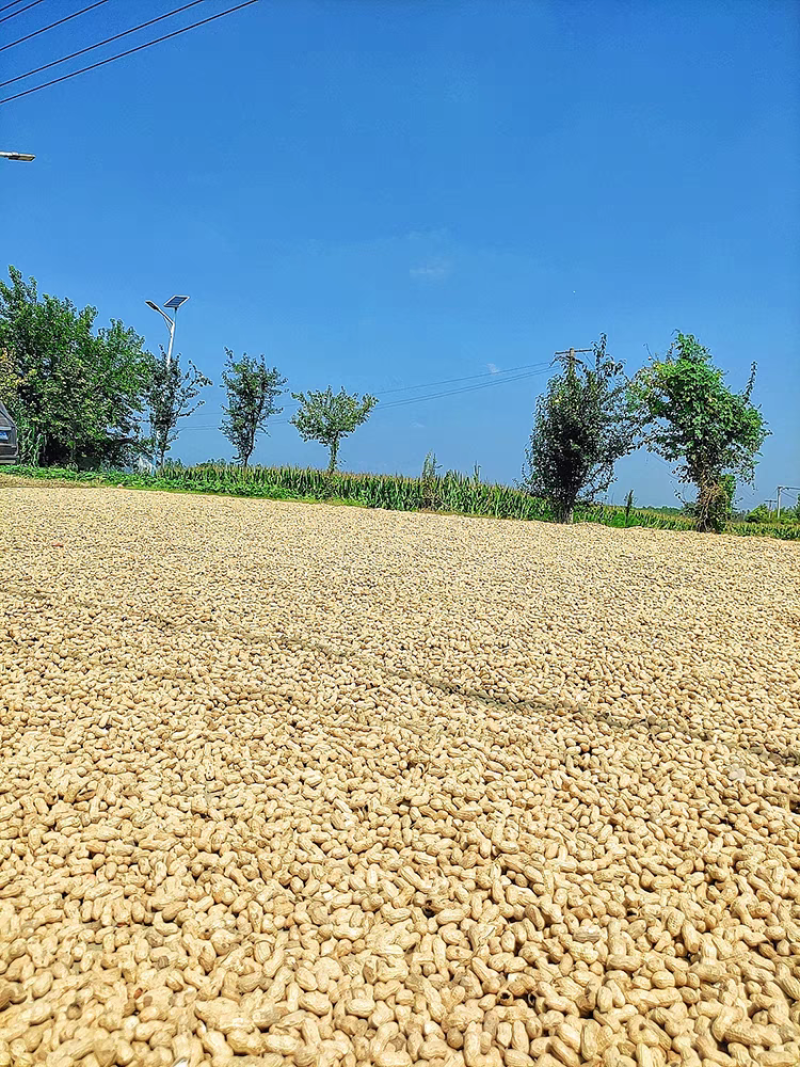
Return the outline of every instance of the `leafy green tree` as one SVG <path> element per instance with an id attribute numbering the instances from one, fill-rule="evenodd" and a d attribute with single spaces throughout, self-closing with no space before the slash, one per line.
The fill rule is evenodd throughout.
<path id="1" fill-rule="evenodd" d="M 92 378 L 95 387 L 94 402 L 88 406 L 94 426 L 94 441 L 86 450 L 87 461 L 92 465 L 107 463 L 113 466 L 123 465 L 145 452 L 147 443 L 142 430 L 145 413 L 145 395 L 149 386 L 153 362 L 153 356 L 144 350 L 142 338 L 117 320 L 112 320 L 111 326 L 98 331 L 94 345 Z"/>
<path id="2" fill-rule="evenodd" d="M 548 500 L 558 522 L 572 523 L 576 501 L 582 497 L 590 498 L 607 490 L 612 481 L 615 462 L 636 447 L 639 418 L 629 403 L 628 382 L 623 373 L 623 365 L 607 355 L 605 334 L 593 346 L 593 361 L 586 365 L 572 354 L 558 359 L 564 370 L 549 381 L 546 392 L 537 402 L 533 428 L 523 470 L 522 487 L 532 494 Z"/>
<path id="3" fill-rule="evenodd" d="M 746 521 L 749 523 L 768 523 L 771 519 L 771 515 L 766 505 L 762 503 L 746 515 Z"/>
<path id="4" fill-rule="evenodd" d="M 14 403 L 18 397 L 21 381 L 16 369 L 14 360 L 10 352 L 0 349 L 0 400 L 9 408 Z"/>
<path id="5" fill-rule="evenodd" d="M 336 467 L 341 438 L 349 435 L 366 421 L 378 401 L 375 397 L 367 394 L 361 399 L 355 394 L 347 394 L 343 387 L 337 394 L 329 387 L 325 392 L 293 393 L 292 397 L 299 402 L 300 408 L 290 421 L 298 430 L 304 440 L 315 440 L 329 449 L 330 455 L 328 472 L 333 472 Z"/>
<path id="6" fill-rule="evenodd" d="M 4 354 L 3 389 L 9 391 L 9 408 L 19 427 L 21 460 L 32 463 L 93 465 L 126 463 L 141 453 L 144 398 L 152 357 L 144 350 L 142 338 L 118 321 L 95 332 L 96 308 L 77 309 L 70 301 L 47 295 L 40 298 L 34 278 L 26 282 L 18 269 L 10 267 L 10 283 L 0 281 L 0 349 Z"/>
<path id="7" fill-rule="evenodd" d="M 151 431 L 151 453 L 158 468 L 162 467 L 168 450 L 177 438 L 179 420 L 193 414 L 205 401 L 200 400 L 194 403 L 202 388 L 209 386 L 213 383 L 189 361 L 185 372 L 180 365 L 180 356 L 173 356 L 169 361 L 162 346 L 159 356 L 152 359 L 151 375 L 146 395 Z"/>
<path id="8" fill-rule="evenodd" d="M 282 411 L 275 402 L 287 380 L 281 376 L 276 368 L 267 369 L 263 355 L 257 359 L 249 357 L 245 354 L 237 361 L 232 350 L 226 348 L 227 362 L 222 376 L 227 392 L 227 407 L 223 408 L 225 416 L 221 430 L 237 450 L 237 460 L 245 469 L 255 448 L 258 433 L 268 433 L 266 424 L 269 417 Z"/>
<path id="9" fill-rule="evenodd" d="M 740 393 L 733 393 L 724 383 L 724 372 L 712 364 L 710 351 L 692 335 L 679 333 L 663 358 L 655 357 L 635 377 L 631 391 L 632 399 L 640 405 L 650 425 L 645 441 L 654 452 L 677 464 L 676 473 L 684 482 L 695 484 L 697 491 L 693 512 L 698 530 L 720 532 L 730 515 L 736 477 L 750 483 L 753 479 L 756 459 L 769 432 L 761 412 L 751 402 L 756 366 L 754 362 L 746 388 Z"/>

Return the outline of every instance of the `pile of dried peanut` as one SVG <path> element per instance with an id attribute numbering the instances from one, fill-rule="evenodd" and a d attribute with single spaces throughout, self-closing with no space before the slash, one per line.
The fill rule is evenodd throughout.
<path id="1" fill-rule="evenodd" d="M 651 531 L 546 525 L 115 490 L 34 487 L 0 493 L 0 1067 L 140 1067 L 368 1067 L 653 1067 L 800 1064 L 800 552 L 792 543 Z"/>

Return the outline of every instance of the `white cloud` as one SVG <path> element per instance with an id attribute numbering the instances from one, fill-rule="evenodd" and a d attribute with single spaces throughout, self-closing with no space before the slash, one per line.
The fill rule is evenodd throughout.
<path id="1" fill-rule="evenodd" d="M 426 428 L 424 423 L 418 422 L 413 422 L 411 428 L 420 430 Z"/>
<path id="2" fill-rule="evenodd" d="M 446 280 L 450 275 L 452 271 L 452 265 L 449 260 L 441 259 L 435 259 L 415 267 L 410 268 L 409 273 L 412 278 L 418 278 L 427 281 L 438 282 Z"/>
<path id="3" fill-rule="evenodd" d="M 500 373 L 500 369 L 493 363 L 490 362 L 486 364 L 487 368 L 492 375 L 496 375 L 496 374 Z"/>

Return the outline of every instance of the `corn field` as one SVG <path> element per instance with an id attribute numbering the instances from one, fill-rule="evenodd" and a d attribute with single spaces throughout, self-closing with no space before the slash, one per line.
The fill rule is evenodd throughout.
<path id="1" fill-rule="evenodd" d="M 242 469 L 234 464 L 215 462 L 186 467 L 179 463 L 167 463 L 158 474 L 129 474 L 112 471 L 80 471 L 58 468 L 7 467 L 7 474 L 80 483 L 233 495 L 244 497 L 340 502 L 358 506 L 399 511 L 429 511 L 522 520 L 554 521 L 553 513 L 546 501 L 509 486 L 483 482 L 474 477 L 451 471 L 442 476 L 419 477 L 331 472 L 312 468 L 255 466 Z M 577 504 L 574 521 L 596 523 L 616 528 L 641 527 L 669 530 L 693 530 L 692 517 L 634 508 L 627 513 L 625 507 L 595 503 Z M 744 536 L 763 536 L 786 540 L 800 540 L 800 524 L 729 523 L 724 532 Z"/>

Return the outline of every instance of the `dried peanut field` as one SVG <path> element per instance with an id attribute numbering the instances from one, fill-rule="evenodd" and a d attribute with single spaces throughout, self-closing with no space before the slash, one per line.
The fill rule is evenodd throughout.
<path id="1" fill-rule="evenodd" d="M 188 1067 L 412 1067 L 640 1067 L 800 1065 L 800 544 L 582 525 L 575 527 L 133 491 L 22 486 L 0 490 L 0 1067 Z"/>

